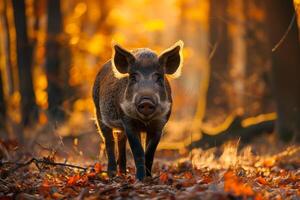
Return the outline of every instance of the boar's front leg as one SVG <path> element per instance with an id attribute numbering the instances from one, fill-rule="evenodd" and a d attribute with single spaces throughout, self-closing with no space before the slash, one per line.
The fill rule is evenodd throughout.
<path id="1" fill-rule="evenodd" d="M 145 160 L 146 172 L 146 176 L 151 176 L 152 166 L 155 153 L 157 147 L 161 137 L 161 131 L 149 131 L 148 133 L 147 131 L 146 142 L 146 147 Z"/>
<path id="2" fill-rule="evenodd" d="M 120 134 L 120 136 L 118 138 L 118 161 L 119 169 L 120 173 L 125 174 L 126 174 L 126 144 L 127 138 L 124 134 Z"/>
<path id="3" fill-rule="evenodd" d="M 139 180 L 143 180 L 143 179 L 145 176 L 145 156 L 143 148 L 139 138 L 139 132 L 138 130 L 133 127 L 135 126 L 128 124 L 130 123 L 124 123 L 124 127 L 127 138 L 133 155 L 135 163 L 136 169 L 136 178 Z"/>
<path id="4" fill-rule="evenodd" d="M 114 177 L 116 175 L 117 169 L 117 165 L 115 157 L 115 143 L 113 135 L 112 129 L 108 127 L 102 123 L 99 123 L 99 126 L 103 135 L 105 142 L 106 151 L 108 159 L 108 166 L 107 168 L 108 174 L 110 177 Z"/>

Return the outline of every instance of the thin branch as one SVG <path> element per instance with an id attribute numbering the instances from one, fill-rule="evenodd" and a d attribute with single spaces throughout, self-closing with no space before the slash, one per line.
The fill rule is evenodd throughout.
<path id="1" fill-rule="evenodd" d="M 296 17 L 296 12 L 294 12 L 294 14 L 290 23 L 287 29 L 282 37 L 276 45 L 272 48 L 272 52 L 275 52 L 284 41 L 285 40 L 293 25 L 295 21 Z"/>
<path id="2" fill-rule="evenodd" d="M 210 61 L 213 57 L 219 45 L 219 39 L 213 46 L 212 50 L 209 55 L 209 59 Z"/>
<path id="3" fill-rule="evenodd" d="M 10 184 L 9 183 L 1 178 L 0 177 L 0 182 L 6 185 Z"/>
<path id="4" fill-rule="evenodd" d="M 52 162 L 47 160 L 41 160 L 35 159 L 35 161 L 33 162 L 40 163 L 41 163 L 54 166 L 60 166 L 74 168 L 80 169 L 85 171 L 86 169 L 87 171 L 87 168 L 76 165 L 69 164 L 63 163 Z"/>
<path id="5" fill-rule="evenodd" d="M 2 162 L 1 165 L 5 165 L 12 164 L 17 165 L 17 166 L 10 170 L 9 170 L 8 174 L 9 174 L 23 167 L 30 165 L 32 163 L 34 163 L 39 169 L 39 165 L 37 164 L 43 164 L 55 166 L 60 166 L 65 167 L 74 168 L 86 171 L 87 169 L 87 168 L 75 165 L 63 163 L 55 162 L 49 161 L 51 160 L 43 159 L 31 158 L 31 159 L 23 163 L 9 162 Z"/>

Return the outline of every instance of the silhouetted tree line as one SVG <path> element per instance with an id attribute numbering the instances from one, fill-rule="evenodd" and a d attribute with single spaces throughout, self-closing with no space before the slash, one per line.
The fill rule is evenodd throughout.
<path id="1" fill-rule="evenodd" d="M 264 96 L 256 101 L 261 101 L 260 112 L 267 112 L 269 104 L 275 101 L 278 116 L 275 127 L 281 139 L 287 141 L 294 139 L 300 140 L 300 63 L 299 28 L 298 30 L 294 4 L 292 0 L 243 0 L 240 8 L 245 15 L 243 21 L 234 22 L 244 28 L 245 34 L 243 35 L 247 57 L 245 61 L 245 77 L 251 77 L 258 73 L 266 88 Z M 235 77 L 224 82 L 223 77 L 228 78 L 231 68 L 230 62 L 235 37 L 229 33 L 231 17 L 228 13 L 228 9 L 233 6 L 233 1 L 227 0 L 210 0 L 210 42 L 218 45 L 210 62 L 211 68 L 211 74 L 207 98 L 207 108 L 206 117 L 211 118 L 219 113 L 212 110 L 220 107 L 228 113 L 237 108 L 232 97 L 232 93 L 225 88 L 226 84 L 230 83 Z M 56 121 L 60 121 L 66 118 L 62 105 L 70 92 L 66 82 L 68 78 L 68 66 L 63 65 L 63 60 L 70 59 L 70 54 L 61 52 L 69 52 L 62 44 L 61 37 L 63 29 L 63 17 L 61 9 L 60 0 L 47 0 L 47 21 L 46 61 L 45 66 L 48 83 L 48 108 L 49 118 Z M 8 1 L 12 2 L 16 34 L 18 83 L 15 87 L 12 77 L 7 77 L 11 92 L 18 88 L 21 95 L 21 123 L 23 127 L 29 126 L 36 123 L 39 114 L 35 99 L 32 74 L 33 58 L 36 42 L 29 40 L 27 32 L 27 24 L 25 0 L 3 0 L 4 10 Z M 3 73 L 0 69 L 0 128 L 5 127 L 6 108 L 2 81 Z M 9 40 L 9 31 L 7 19 L 5 13 L 1 13 L 2 29 L 5 33 L 5 39 Z M 6 60 L 5 64 L 8 72 L 11 67 L 9 42 L 6 44 L 4 53 Z M 263 19 L 253 17 L 246 11 L 253 7 L 261 9 L 263 15 Z M 241 105 L 246 113 L 247 107 L 252 98 L 246 98 Z M 40 29 L 37 21 L 34 29 Z M 220 93 L 224 96 L 216 100 L 216 96 L 220 97 Z M 34 4 L 38 4 L 39 0 L 34 0 Z M 253 87 L 255 83 L 251 83 L 248 87 Z"/>
<path id="2" fill-rule="evenodd" d="M 21 97 L 20 105 L 21 121 L 20 127 L 28 127 L 37 123 L 39 116 L 39 110 L 36 101 L 33 84 L 33 74 L 34 56 L 36 44 L 36 36 L 30 39 L 28 35 L 27 24 L 28 20 L 26 14 L 26 7 L 25 0 L 4 0 L 3 4 L 4 10 L 2 14 L 1 12 L 3 31 L 5 32 L 6 52 L 3 52 L 7 61 L 5 62 L 6 71 L 11 72 L 5 74 L 9 82 L 9 94 L 11 94 L 18 89 Z M 69 72 L 62 63 L 62 59 L 69 60 L 69 56 L 63 59 L 62 54 L 66 47 L 62 46 L 61 36 L 63 29 L 63 21 L 60 0 L 50 0 L 46 2 L 47 10 L 47 29 L 46 50 L 45 69 L 47 77 L 48 87 L 47 86 L 48 100 L 48 116 L 51 121 L 63 121 L 66 117 L 62 107 L 63 102 L 69 92 L 65 91 L 70 88 L 66 87 Z M 11 55 L 9 26 L 7 16 L 8 3 L 12 5 L 13 11 L 16 36 L 16 56 L 18 77 L 17 86 L 14 85 L 12 68 L 10 59 Z M 0 125 L 2 129 L 5 128 L 7 114 L 3 88 L 3 80 L 0 79 L 1 84 L 0 91 Z M 34 0 L 33 4 L 35 17 L 34 30 L 37 32 L 39 28 L 39 14 L 38 14 L 42 1 Z M 20 133 L 16 135 L 20 138 Z M 2 73 L 0 77 L 4 77 Z"/>
<path id="3" fill-rule="evenodd" d="M 237 118 L 243 118 L 245 113 L 251 113 L 252 108 L 250 102 L 258 101 L 260 105 L 259 109 L 262 113 L 266 112 L 270 112 L 270 105 L 275 104 L 275 109 L 277 113 L 277 119 L 275 125 L 275 130 L 281 140 L 288 141 L 295 140 L 300 141 L 300 81 L 299 77 L 300 73 L 300 53 L 299 30 L 297 23 L 297 18 L 294 4 L 292 0 L 244 0 L 242 6 L 239 7 L 245 17 L 245 21 L 232 21 L 228 13 L 228 9 L 234 5 L 235 1 L 225 0 L 221 2 L 216 0 L 211 0 L 210 33 L 211 43 L 219 45 L 210 61 L 211 69 L 211 74 L 207 98 L 207 103 L 206 118 L 213 118 L 223 113 L 237 112 Z M 234 103 L 236 96 L 241 94 L 232 93 L 225 86 L 229 84 L 233 85 L 235 81 L 233 77 L 230 80 L 232 65 L 229 59 L 232 59 L 233 45 L 237 37 L 230 37 L 229 30 L 232 23 L 234 24 L 239 23 L 244 27 L 245 31 L 242 36 L 245 41 L 245 46 L 247 58 L 245 61 L 244 77 L 250 79 L 255 75 L 261 77 L 257 81 L 249 84 L 253 89 L 245 87 L 247 93 L 242 105 L 242 113 L 238 105 Z M 240 126 L 238 130 L 235 126 L 230 126 L 224 133 L 231 132 L 226 135 L 226 139 L 228 139 L 228 134 L 233 133 L 231 137 L 241 136 L 248 139 L 256 137 L 258 133 L 267 132 L 274 123 L 270 122 L 265 123 L 259 123 L 258 127 L 253 127 L 246 129 Z M 259 81 L 263 82 L 265 89 L 263 98 L 255 99 L 254 90 L 260 86 Z M 225 136 L 221 134 L 220 139 L 213 136 L 204 136 L 210 138 L 206 141 L 213 143 L 217 140 L 224 140 Z M 253 12 L 256 12 L 258 16 L 253 16 Z M 249 9 L 252 8 L 259 9 L 255 11 Z"/>

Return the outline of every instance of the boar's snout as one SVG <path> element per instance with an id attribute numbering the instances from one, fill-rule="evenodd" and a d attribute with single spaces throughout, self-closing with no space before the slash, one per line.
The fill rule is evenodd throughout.
<path id="1" fill-rule="evenodd" d="M 144 116 L 147 117 L 154 113 L 156 109 L 156 103 L 155 99 L 149 96 L 143 96 L 139 98 L 138 98 L 136 103 L 137 111 Z"/>

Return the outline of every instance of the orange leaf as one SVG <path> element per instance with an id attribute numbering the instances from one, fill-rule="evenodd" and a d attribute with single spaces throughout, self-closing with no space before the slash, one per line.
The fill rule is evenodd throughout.
<path id="1" fill-rule="evenodd" d="M 196 184 L 196 180 L 192 178 L 190 179 L 184 179 L 186 180 L 182 182 L 182 186 L 184 187 L 188 187 L 192 186 Z"/>
<path id="2" fill-rule="evenodd" d="M 273 167 L 275 165 L 276 161 L 275 159 L 271 158 L 267 159 L 263 162 L 263 164 L 266 168 L 267 167 Z"/>
<path id="3" fill-rule="evenodd" d="M 208 184 L 212 182 L 213 181 L 212 177 L 208 176 L 203 177 L 203 180 L 201 182 L 205 184 Z"/>
<path id="4" fill-rule="evenodd" d="M 79 181 L 81 184 L 85 184 L 88 183 L 88 177 L 89 176 L 85 175 L 81 177 Z"/>
<path id="5" fill-rule="evenodd" d="M 263 185 L 266 185 L 267 183 L 268 182 L 264 179 L 266 178 L 264 178 L 260 176 L 260 177 L 257 178 L 257 182 L 258 182 Z"/>
<path id="6" fill-rule="evenodd" d="M 94 167 L 94 168 L 97 174 L 98 173 L 102 172 L 102 165 L 100 163 L 96 163 Z"/>
<path id="7" fill-rule="evenodd" d="M 242 196 L 250 196 L 254 194 L 254 193 L 251 187 L 248 185 L 244 183 L 237 177 L 233 171 L 229 170 L 224 175 L 224 190 L 227 192 L 231 192 L 235 194 L 235 195 Z"/>
<path id="8" fill-rule="evenodd" d="M 42 187 L 47 187 L 45 188 L 50 187 L 50 185 L 49 181 L 45 179 L 42 184 Z"/>
<path id="9" fill-rule="evenodd" d="M 167 182 L 169 178 L 168 174 L 166 173 L 162 173 L 159 178 L 162 183 L 167 183 Z"/>
<path id="10" fill-rule="evenodd" d="M 39 192 L 43 194 L 48 194 L 50 190 L 50 186 L 51 188 L 49 181 L 48 180 L 44 180 L 40 187 L 39 188 Z"/>
<path id="11" fill-rule="evenodd" d="M 78 182 L 76 181 L 79 181 L 80 177 L 78 174 L 77 175 L 69 177 L 67 183 L 69 185 L 74 185 Z"/>
<path id="12" fill-rule="evenodd" d="M 192 179 L 193 178 L 193 174 L 190 172 L 185 172 L 184 175 L 185 178 L 188 179 Z"/>
<path id="13" fill-rule="evenodd" d="M 255 199 L 253 200 L 264 200 L 264 199 L 261 193 L 258 193 L 255 197 Z"/>
<path id="14" fill-rule="evenodd" d="M 230 179 L 233 178 L 231 179 L 236 179 L 237 178 L 233 171 L 228 170 L 224 175 L 225 181 Z"/>
<path id="15" fill-rule="evenodd" d="M 89 172 L 91 173 L 87 173 L 87 177 L 95 177 L 96 175 L 96 173 L 94 172 Z"/>
<path id="16" fill-rule="evenodd" d="M 63 199 L 65 196 L 64 195 L 57 192 L 55 192 L 50 195 L 55 199 Z"/>

